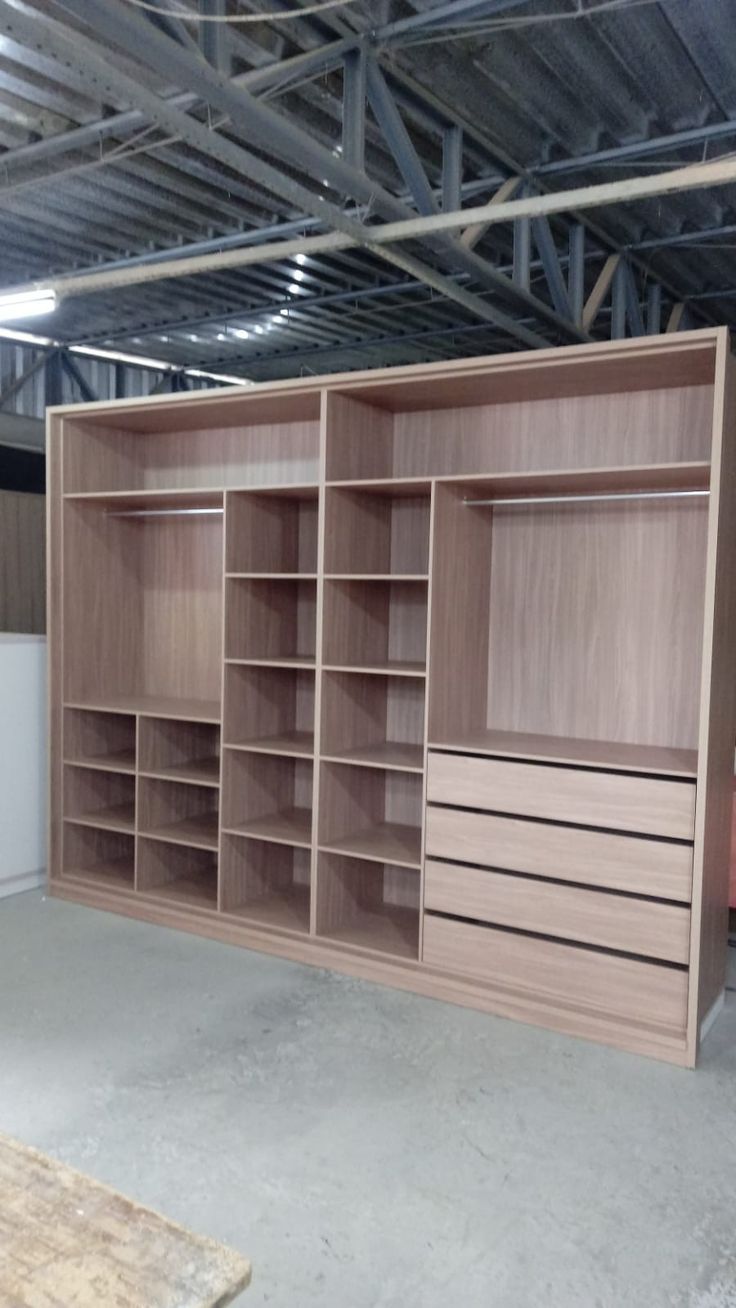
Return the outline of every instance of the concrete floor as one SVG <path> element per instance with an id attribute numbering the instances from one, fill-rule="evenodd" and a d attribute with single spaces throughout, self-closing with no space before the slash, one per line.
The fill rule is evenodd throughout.
<path id="1" fill-rule="evenodd" d="M 30 894 L 0 902 L 0 1129 L 55 1155 L 187 1225 L 228 1242 L 252 1257 L 255 1278 L 242 1303 L 282 1308 L 600 1308 L 736 1308 L 736 994 L 712 1035 L 696 1074 L 446 1005 Z"/>

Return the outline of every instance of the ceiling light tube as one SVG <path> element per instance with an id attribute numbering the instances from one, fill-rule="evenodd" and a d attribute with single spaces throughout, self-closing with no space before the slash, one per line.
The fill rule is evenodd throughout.
<path id="1" fill-rule="evenodd" d="M 40 288 L 36 290 L 0 294 L 0 322 L 23 320 L 27 318 L 52 313 L 56 308 L 58 302 L 56 292 L 49 288 Z"/>

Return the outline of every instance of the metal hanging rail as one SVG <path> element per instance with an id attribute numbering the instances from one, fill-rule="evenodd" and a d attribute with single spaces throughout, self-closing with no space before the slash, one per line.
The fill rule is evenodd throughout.
<path id="1" fill-rule="evenodd" d="M 182 507 L 180 508 L 172 508 L 124 510 L 107 510 L 107 516 L 117 518 L 148 518 L 217 515 L 222 515 L 224 511 L 222 507 Z"/>
<path id="2" fill-rule="evenodd" d="M 681 490 L 595 493 L 587 494 L 569 494 L 553 496 L 541 495 L 481 499 L 465 498 L 463 502 L 465 506 L 488 507 L 513 507 L 570 504 L 581 504 L 624 501 L 657 500 L 707 497 L 711 492 L 707 489 L 686 489 Z"/>

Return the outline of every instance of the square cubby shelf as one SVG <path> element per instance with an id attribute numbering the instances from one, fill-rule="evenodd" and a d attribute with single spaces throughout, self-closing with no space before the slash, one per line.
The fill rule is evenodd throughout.
<path id="1" fill-rule="evenodd" d="M 282 578 L 228 578 L 226 586 L 225 635 L 225 655 L 228 660 L 310 667 L 314 666 L 316 643 L 316 580 Z"/>
<path id="2" fill-rule="evenodd" d="M 238 750 L 226 749 L 223 779 L 223 828 L 234 834 L 248 835 L 272 842 L 307 847 L 311 847 L 313 765 L 311 760 L 293 757 L 270 756 Z"/>
<path id="3" fill-rule="evenodd" d="M 418 959 L 420 904 L 420 874 L 418 870 L 332 853 L 320 852 L 317 879 L 317 934 L 342 943 L 403 958 Z"/>
<path id="4" fill-rule="evenodd" d="M 302 488 L 295 487 L 264 492 L 236 492 L 227 496 L 227 526 L 226 567 L 228 574 L 245 576 L 270 574 L 275 576 L 297 574 L 314 577 L 317 572 L 318 534 L 318 491 L 316 487 Z"/>
<path id="5" fill-rule="evenodd" d="M 308 848 L 287 845 L 226 833 L 223 837 L 221 876 L 222 880 L 221 909 L 225 913 L 249 920 L 260 926 L 303 934 L 308 933 L 310 922 L 310 874 L 311 852 Z"/>
<path id="6" fill-rule="evenodd" d="M 220 759 L 220 731 L 217 724 L 142 717 L 140 723 L 139 770 L 142 775 L 206 786 L 219 785 Z"/>
<path id="7" fill-rule="evenodd" d="M 314 749 L 315 674 L 311 669 L 253 666 L 228 664 L 225 671 L 224 739 L 227 745 L 247 748 L 261 752 L 310 757 Z"/>

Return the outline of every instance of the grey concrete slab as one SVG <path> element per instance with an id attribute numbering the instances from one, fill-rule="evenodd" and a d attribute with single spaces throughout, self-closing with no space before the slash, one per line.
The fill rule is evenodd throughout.
<path id="1" fill-rule="evenodd" d="M 179 1221 L 234 1245 L 254 1261 L 254 1280 L 242 1303 L 273 1308 L 671 1308 L 736 1308 L 736 994 L 732 994 L 695 1073 L 328 973 L 29 894 L 0 903 L 0 1129 L 46 1151 Z"/>

